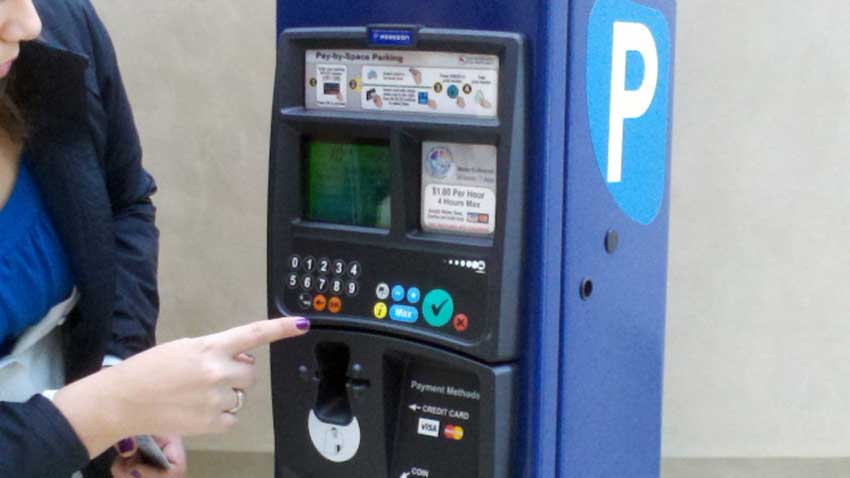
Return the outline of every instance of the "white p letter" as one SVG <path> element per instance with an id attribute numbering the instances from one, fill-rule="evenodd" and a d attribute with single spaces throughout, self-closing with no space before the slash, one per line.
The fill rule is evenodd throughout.
<path id="1" fill-rule="evenodd" d="M 607 182 L 612 183 L 620 182 L 622 178 L 624 120 L 642 117 L 649 108 L 655 95 L 658 77 L 658 54 L 656 44 L 652 33 L 643 23 L 615 22 L 613 26 L 611 88 L 610 101 Z M 635 51 L 642 56 L 644 63 L 644 76 L 641 86 L 635 90 L 626 90 L 627 51 Z"/>

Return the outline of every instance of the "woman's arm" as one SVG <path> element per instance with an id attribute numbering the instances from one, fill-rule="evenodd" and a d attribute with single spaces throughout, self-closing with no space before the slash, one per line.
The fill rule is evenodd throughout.
<path id="1" fill-rule="evenodd" d="M 309 321 L 302 318 L 285 318 L 257 322 L 205 337 L 179 340 L 161 345 L 65 387 L 56 394 L 53 402 L 68 420 L 91 457 L 96 456 L 124 437 L 145 434 L 161 435 L 174 434 L 191 435 L 226 432 L 238 423 L 237 416 L 226 411 L 237 405 L 236 389 L 245 390 L 253 387 L 256 381 L 256 371 L 253 364 L 240 359 L 244 352 L 282 339 L 302 335 L 309 330 Z"/>
<path id="2" fill-rule="evenodd" d="M 90 459 L 85 447 L 80 441 L 71 425 L 62 413 L 46 398 L 37 395 L 25 403 L 16 403 L 0 402 L 0 477 L 70 477 L 72 473 L 82 468 Z"/>
<path id="3" fill-rule="evenodd" d="M 68 477 L 122 438 L 142 434 L 196 434 L 219 433 L 232 429 L 238 422 L 236 415 L 226 412 L 237 404 L 235 389 L 248 390 L 256 381 L 255 365 L 240 359 L 243 353 L 279 340 L 304 334 L 309 330 L 309 321 L 298 317 L 257 322 L 209 336 L 170 342 L 137 355 L 120 364 L 89 376 L 61 389 L 51 401 L 39 394 L 25 403 L 0 402 L 0 477 L 30 478 L 43 477 Z"/>
<path id="4" fill-rule="evenodd" d="M 142 151 L 132 112 L 120 73 L 113 45 L 106 29 L 90 3 L 84 0 L 83 7 L 91 37 L 92 65 L 97 81 L 101 106 L 106 116 L 105 147 L 103 153 L 107 188 L 111 203 L 115 238 L 115 254 L 117 277 L 111 340 L 107 350 L 109 354 L 123 359 L 152 347 L 155 342 L 155 329 L 159 305 L 157 286 L 158 233 L 155 223 L 155 209 L 150 199 L 157 189 L 154 181 L 142 166 Z"/>
<path id="5" fill-rule="evenodd" d="M 39 394 L 25 403 L 0 402 L 0 477 L 32 478 L 41 477 L 67 477 L 122 438 L 146 433 L 165 435 L 172 434 L 193 435 L 225 432 L 238 424 L 237 416 L 227 412 L 236 404 L 236 388 L 246 390 L 253 386 L 257 379 L 254 365 L 241 359 L 244 352 L 280 340 L 305 334 L 311 323 L 305 319 L 292 317 L 257 322 L 205 337 L 176 340 L 139 354 L 120 364 L 84 378 L 60 390 L 51 401 Z"/>

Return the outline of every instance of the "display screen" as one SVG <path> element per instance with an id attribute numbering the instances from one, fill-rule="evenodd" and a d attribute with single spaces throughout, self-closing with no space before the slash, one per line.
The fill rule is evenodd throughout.
<path id="1" fill-rule="evenodd" d="M 347 142 L 307 141 L 305 145 L 304 170 L 305 174 L 304 203 L 304 215 L 307 220 L 345 225 L 388 229 L 390 224 L 391 199 L 390 194 L 390 149 L 387 143 L 377 142 Z"/>

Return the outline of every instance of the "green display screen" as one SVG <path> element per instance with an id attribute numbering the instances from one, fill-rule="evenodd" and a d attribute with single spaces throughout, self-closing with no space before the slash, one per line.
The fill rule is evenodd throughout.
<path id="1" fill-rule="evenodd" d="M 354 142 L 350 143 L 315 141 L 308 141 L 305 145 L 305 190 L 305 218 L 311 221 L 376 228 L 388 229 L 390 224 L 390 150 L 388 144 L 377 142 Z"/>

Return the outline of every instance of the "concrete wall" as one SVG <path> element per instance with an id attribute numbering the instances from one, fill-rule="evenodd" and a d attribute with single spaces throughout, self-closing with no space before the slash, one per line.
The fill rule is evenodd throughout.
<path id="1" fill-rule="evenodd" d="M 680 0 L 677 64 L 664 451 L 667 456 L 850 456 L 850 228 L 850 11 L 845 0 L 794 1 Z M 161 184 L 157 200 L 162 238 L 162 340 L 207 333 L 264 316 L 266 169 L 274 55 L 274 5 L 272 0 L 237 2 L 230 0 L 94 0 L 114 38 L 145 147 L 146 163 Z M 240 430 L 226 437 L 195 439 L 189 444 L 197 450 L 271 451 L 272 439 L 269 392 L 267 382 L 252 394 Z M 263 375 L 268 375 L 266 354 L 259 355 Z"/>

